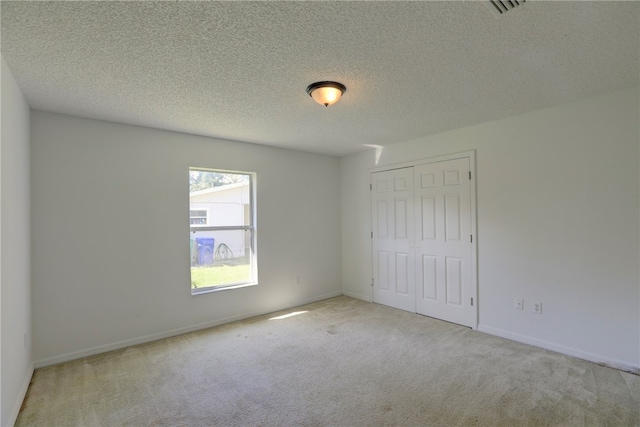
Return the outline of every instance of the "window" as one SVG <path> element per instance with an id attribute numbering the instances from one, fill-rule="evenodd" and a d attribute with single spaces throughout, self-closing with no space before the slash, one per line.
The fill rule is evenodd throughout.
<path id="1" fill-rule="evenodd" d="M 189 168 L 189 204 L 191 283 L 191 294 L 198 294 L 256 284 L 257 280 L 255 209 L 255 174 L 251 173 Z"/>
<path id="2" fill-rule="evenodd" d="M 190 224 L 193 225 L 207 225 L 207 210 L 190 210 Z"/>

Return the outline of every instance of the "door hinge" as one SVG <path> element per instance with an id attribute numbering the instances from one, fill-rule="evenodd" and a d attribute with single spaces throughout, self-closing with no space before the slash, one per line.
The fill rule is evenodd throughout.
<path id="1" fill-rule="evenodd" d="M 372 190 L 372 185 L 370 182 L 370 190 Z"/>
<path id="2" fill-rule="evenodd" d="M 471 298 L 471 306 L 473 306 L 473 298 Z"/>
<path id="3" fill-rule="evenodd" d="M 372 288 L 374 285 L 374 278 L 372 278 L 371 283 Z"/>
<path id="4" fill-rule="evenodd" d="M 373 233 L 371 230 L 371 238 L 373 238 Z"/>
<path id="5" fill-rule="evenodd" d="M 470 242 L 473 243 L 473 235 L 470 235 Z"/>
<path id="6" fill-rule="evenodd" d="M 469 171 L 469 180 L 471 180 L 471 171 Z"/>

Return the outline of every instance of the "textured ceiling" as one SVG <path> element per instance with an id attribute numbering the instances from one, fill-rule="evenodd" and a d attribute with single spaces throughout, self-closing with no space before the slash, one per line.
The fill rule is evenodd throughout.
<path id="1" fill-rule="evenodd" d="M 640 2 L 528 2 L 498 18 L 481 2 L 1 2 L 1 51 L 32 108 L 125 123 L 340 156 L 367 148 L 365 144 L 386 145 L 547 107 L 619 89 L 636 87 L 640 82 L 639 55 Z M 306 85 L 319 80 L 337 80 L 348 88 L 340 103 L 326 109 L 316 104 L 305 92 Z"/>

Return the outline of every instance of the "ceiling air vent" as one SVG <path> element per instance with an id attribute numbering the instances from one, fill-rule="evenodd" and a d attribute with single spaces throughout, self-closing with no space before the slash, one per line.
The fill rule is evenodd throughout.
<path id="1" fill-rule="evenodd" d="M 508 12 L 525 3 L 526 0 L 488 0 L 486 3 L 489 8 L 494 14 L 496 16 L 500 16 Z"/>

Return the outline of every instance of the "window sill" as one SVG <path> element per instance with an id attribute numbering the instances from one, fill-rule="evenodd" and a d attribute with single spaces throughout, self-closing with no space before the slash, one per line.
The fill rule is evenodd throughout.
<path id="1" fill-rule="evenodd" d="M 247 283 L 231 284 L 231 285 L 211 287 L 195 289 L 191 289 L 191 295 L 194 296 L 211 293 L 247 287 L 254 286 L 258 284 L 257 282 L 249 282 Z"/>

